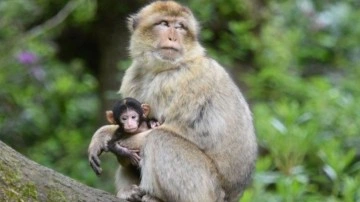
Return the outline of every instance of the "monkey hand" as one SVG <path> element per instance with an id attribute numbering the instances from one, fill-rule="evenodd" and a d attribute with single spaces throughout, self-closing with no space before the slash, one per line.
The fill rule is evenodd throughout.
<path id="1" fill-rule="evenodd" d="M 129 152 L 130 152 L 129 156 L 131 164 L 137 167 L 140 167 L 140 162 L 141 158 L 139 154 L 140 151 L 135 149 L 133 150 L 130 149 Z"/>
<path id="2" fill-rule="evenodd" d="M 114 133 L 118 127 L 117 125 L 105 125 L 97 130 L 94 134 L 88 148 L 88 158 L 90 165 L 96 174 L 100 175 L 102 171 L 101 165 L 100 167 L 101 162 L 99 158 L 99 157 L 103 151 L 108 151 L 108 143 L 111 139 L 113 137 Z"/>
<path id="3" fill-rule="evenodd" d="M 125 157 L 129 158 L 132 165 L 139 167 L 139 163 L 141 159 L 139 153 L 140 152 L 139 149 L 132 149 L 119 145 L 121 144 L 116 143 L 114 144 L 108 145 L 108 147 L 109 151 L 116 155 L 118 157 Z"/>
<path id="4" fill-rule="evenodd" d="M 101 161 L 100 162 L 99 155 L 100 155 L 102 151 L 101 150 L 99 154 L 91 152 L 90 151 L 88 156 L 89 160 L 89 163 L 91 167 L 94 171 L 97 174 L 95 175 L 100 175 L 102 171 L 102 169 L 100 165 Z"/>
<path id="5" fill-rule="evenodd" d="M 154 120 L 150 120 L 150 122 L 149 120 L 150 126 L 152 129 L 157 127 L 161 125 L 160 122 Z"/>

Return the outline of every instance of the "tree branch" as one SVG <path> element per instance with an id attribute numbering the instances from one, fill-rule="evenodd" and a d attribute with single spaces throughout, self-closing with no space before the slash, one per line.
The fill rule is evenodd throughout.
<path id="1" fill-rule="evenodd" d="M 50 30 L 55 27 L 62 23 L 73 11 L 77 8 L 80 3 L 82 3 L 82 0 L 71 0 L 53 17 L 48 20 L 44 23 L 33 28 L 26 33 L 24 37 L 26 40 L 34 38 L 49 30 Z"/>
<path id="2" fill-rule="evenodd" d="M 94 201 L 102 201 L 108 202 L 122 201 L 113 195 L 103 191 L 89 187 L 52 170 L 42 166 L 28 159 L 5 144 L 0 141 L 0 198 L 4 201 L 84 201 L 89 202 Z"/>

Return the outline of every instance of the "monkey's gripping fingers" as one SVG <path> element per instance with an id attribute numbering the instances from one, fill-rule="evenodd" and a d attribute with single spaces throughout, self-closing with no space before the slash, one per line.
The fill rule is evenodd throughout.
<path id="1" fill-rule="evenodd" d="M 139 155 L 139 152 L 141 152 L 137 149 L 130 149 L 120 145 L 121 144 L 115 143 L 117 144 L 109 145 L 109 150 L 117 156 L 128 157 L 130 160 L 131 164 L 138 167 L 141 159 Z"/>
<path id="2" fill-rule="evenodd" d="M 138 201 L 145 202 L 163 202 L 163 201 L 159 199 L 148 194 L 137 185 L 131 185 L 130 189 L 127 191 L 122 191 L 122 193 L 119 192 L 117 196 L 130 202 L 140 202 Z"/>
<path id="3" fill-rule="evenodd" d="M 163 202 L 163 201 L 153 196 L 146 194 L 142 197 L 141 202 Z"/>
<path id="4" fill-rule="evenodd" d="M 108 145 L 108 147 L 109 151 L 116 155 L 117 156 L 121 156 L 128 157 L 130 154 L 130 150 L 128 148 L 124 147 L 117 143 L 113 144 Z"/>
<path id="5" fill-rule="evenodd" d="M 105 125 L 98 129 L 94 134 L 89 145 L 88 150 L 88 158 L 90 165 L 96 174 L 99 175 L 101 174 L 102 170 L 100 166 L 100 161 L 99 157 L 103 151 L 104 152 L 108 151 L 108 143 L 112 138 L 112 137 L 119 126 L 115 125 Z"/>
<path id="6" fill-rule="evenodd" d="M 102 169 L 100 165 L 101 162 L 98 155 L 89 155 L 89 162 L 91 167 L 94 171 L 97 174 L 95 175 L 100 175 L 102 171 Z"/>
<path id="7" fill-rule="evenodd" d="M 150 125 L 151 128 L 155 128 L 161 125 L 160 122 L 152 120 L 149 121 Z"/>
<path id="8" fill-rule="evenodd" d="M 139 154 L 139 150 L 128 150 L 130 151 L 130 155 L 129 156 L 131 164 L 137 167 L 140 167 L 140 162 L 141 158 Z"/>
<path id="9" fill-rule="evenodd" d="M 101 150 L 98 152 L 89 152 L 89 163 L 91 167 L 97 175 L 100 175 L 102 171 L 101 165 L 100 167 L 101 162 L 99 158 L 99 157 L 102 152 Z"/>
<path id="10" fill-rule="evenodd" d="M 100 161 L 96 160 L 96 158 L 93 158 L 91 162 L 90 160 L 90 165 L 96 174 L 96 175 L 100 175 L 102 171 L 102 168 L 100 166 Z"/>
<path id="11" fill-rule="evenodd" d="M 132 185 L 131 188 L 129 196 L 127 199 L 129 201 L 142 201 L 142 197 L 146 194 L 145 193 L 140 187 L 136 185 Z"/>
<path id="12" fill-rule="evenodd" d="M 128 157 L 132 155 L 132 153 L 138 152 L 139 154 L 139 150 L 137 149 L 131 149 L 127 147 L 123 146 L 117 142 L 118 143 L 108 145 L 108 149 L 113 153 L 118 156 L 123 156 Z"/>

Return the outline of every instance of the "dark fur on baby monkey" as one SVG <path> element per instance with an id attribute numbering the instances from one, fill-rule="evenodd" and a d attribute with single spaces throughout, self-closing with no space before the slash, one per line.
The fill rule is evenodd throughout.
<path id="1" fill-rule="evenodd" d="M 117 185 L 117 197 L 125 199 L 139 201 L 138 193 L 142 192 L 137 186 L 140 182 L 140 168 L 139 164 L 140 160 L 140 150 L 143 146 L 146 137 L 151 130 L 149 130 L 160 125 L 155 119 L 148 119 L 147 117 L 150 112 L 150 106 L 147 104 L 143 104 L 133 98 L 128 97 L 117 102 L 114 106 L 112 110 L 106 111 L 107 120 L 113 125 L 106 125 L 99 128 L 95 133 L 89 147 L 90 152 L 92 149 L 97 150 L 95 155 L 89 155 L 89 159 L 90 165 L 98 176 L 102 171 L 99 157 L 103 151 L 109 151 L 115 154 L 120 165 L 118 169 L 116 177 Z M 106 144 L 106 148 L 101 148 L 93 143 L 98 143 L 97 135 L 109 137 L 105 139 Z"/>
<path id="2" fill-rule="evenodd" d="M 118 160 L 122 165 L 127 164 L 126 163 L 129 159 L 131 164 L 135 166 L 139 166 L 140 157 L 139 154 L 144 135 L 140 135 L 137 137 L 133 137 L 142 132 L 146 131 L 159 125 L 159 123 L 154 119 L 147 119 L 147 117 L 150 112 L 150 106 L 147 104 L 142 104 L 137 100 L 133 98 L 124 98 L 116 103 L 111 111 L 106 111 L 106 115 L 107 119 L 111 124 L 115 124 L 119 126 L 114 135 L 108 144 L 108 149 L 117 156 Z M 128 159 L 125 158 L 123 157 L 128 157 Z"/>

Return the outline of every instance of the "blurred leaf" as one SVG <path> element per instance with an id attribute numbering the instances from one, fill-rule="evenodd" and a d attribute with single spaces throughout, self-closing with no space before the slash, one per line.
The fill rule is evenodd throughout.
<path id="1" fill-rule="evenodd" d="M 82 1 L 79 5 L 79 6 L 75 11 L 73 15 L 74 15 L 74 20 L 78 23 L 80 24 L 83 23 L 93 20 L 95 16 L 97 7 L 97 2 L 94 0 L 80 0 Z"/>

